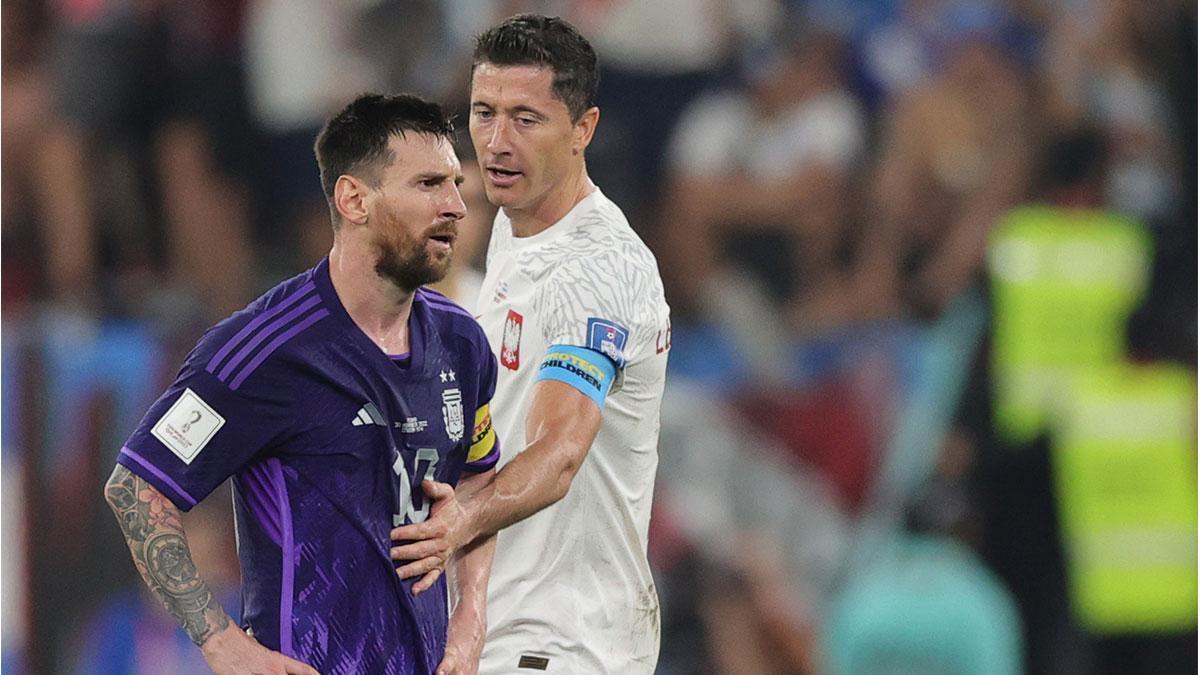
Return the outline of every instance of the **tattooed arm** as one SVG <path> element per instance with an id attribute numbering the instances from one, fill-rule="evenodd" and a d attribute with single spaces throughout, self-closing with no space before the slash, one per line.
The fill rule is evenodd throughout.
<path id="1" fill-rule="evenodd" d="M 135 566 L 147 584 L 181 625 L 191 640 L 201 646 L 208 637 L 230 625 L 230 618 L 217 602 L 207 584 L 199 577 L 186 540 L 179 511 L 161 492 L 123 466 L 118 465 L 105 488 L 107 501 L 117 517 L 131 551 Z"/>
<path id="2" fill-rule="evenodd" d="M 200 646 L 209 665 L 215 673 L 317 673 L 310 667 L 259 645 L 236 625 L 216 600 L 209 587 L 198 574 L 186 538 L 178 508 L 155 487 L 121 465 L 117 465 L 105 488 L 105 497 L 117 518 L 130 549 L 135 566 L 146 583 L 195 644 Z"/>

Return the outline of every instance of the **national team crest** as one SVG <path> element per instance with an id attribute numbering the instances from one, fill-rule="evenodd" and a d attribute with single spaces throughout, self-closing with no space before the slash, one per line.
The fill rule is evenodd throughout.
<path id="1" fill-rule="evenodd" d="M 518 313 L 510 309 L 504 327 L 500 353 L 500 363 L 505 367 L 515 371 L 519 368 L 520 360 L 520 342 L 522 333 L 523 317 Z"/>
<path id="2" fill-rule="evenodd" d="M 443 401 L 443 416 L 444 424 L 447 435 L 451 441 L 458 441 L 463 437 L 464 429 L 464 422 L 461 391 L 457 388 L 452 388 L 443 391 L 442 395 Z"/>

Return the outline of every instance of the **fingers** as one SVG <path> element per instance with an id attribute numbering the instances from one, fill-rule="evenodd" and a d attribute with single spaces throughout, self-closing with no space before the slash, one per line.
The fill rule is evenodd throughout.
<path id="1" fill-rule="evenodd" d="M 411 562 L 397 569 L 398 576 L 402 579 L 407 579 L 416 576 L 422 575 L 434 570 L 438 570 L 444 568 L 444 560 L 434 557 L 427 557 L 422 559 Z"/>
<path id="2" fill-rule="evenodd" d="M 412 592 L 414 596 L 419 595 L 433 586 L 441 574 L 441 569 L 435 568 L 429 572 L 419 581 L 412 586 Z"/>
<path id="3" fill-rule="evenodd" d="M 422 481 L 422 488 L 425 495 L 436 501 L 439 501 L 454 496 L 454 489 L 449 484 L 427 479 Z"/>
<path id="4" fill-rule="evenodd" d="M 390 556 L 392 560 L 417 560 L 429 557 L 445 557 L 446 545 L 438 540 L 425 540 L 394 547 L 390 549 Z"/>
<path id="5" fill-rule="evenodd" d="M 392 541 L 416 541 L 432 539 L 445 535 L 447 531 L 446 524 L 440 520 L 431 519 L 420 523 L 405 525 L 392 529 L 390 535 Z"/>
<path id="6" fill-rule="evenodd" d="M 431 539 L 442 536 L 448 533 L 456 515 L 447 515 L 457 513 L 452 510 L 448 511 L 443 507 L 454 503 L 454 489 L 448 484 L 430 480 L 424 480 L 421 487 L 425 493 L 433 502 L 432 517 L 420 523 L 415 523 L 393 528 L 390 532 L 391 541 L 415 541 Z"/>

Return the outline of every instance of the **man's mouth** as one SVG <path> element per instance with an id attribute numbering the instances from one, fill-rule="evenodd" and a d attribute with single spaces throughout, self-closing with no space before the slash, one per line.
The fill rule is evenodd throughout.
<path id="1" fill-rule="evenodd" d="M 489 166 L 486 170 L 490 181 L 494 184 L 504 186 L 510 185 L 518 179 L 523 174 L 519 171 L 493 166 Z"/>
<path id="2" fill-rule="evenodd" d="M 453 231 L 444 230 L 432 233 L 427 237 L 435 249 L 448 251 L 452 250 L 457 237 L 457 233 Z"/>

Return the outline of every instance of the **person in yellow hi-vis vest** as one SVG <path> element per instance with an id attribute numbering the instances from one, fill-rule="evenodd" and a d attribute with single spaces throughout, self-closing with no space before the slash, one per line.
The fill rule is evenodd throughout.
<path id="1" fill-rule="evenodd" d="M 991 281 L 994 320 L 992 356 L 995 425 L 1002 439 L 1013 446 L 1027 443 L 1048 430 L 1047 426 L 1073 377 L 1090 369 L 1122 361 L 1126 352 L 1125 323 L 1144 296 L 1153 253 L 1149 234 L 1138 223 L 1108 211 L 1059 205 L 1024 205 L 1011 211 L 999 221 L 988 246 L 988 268 Z"/>
<path id="2" fill-rule="evenodd" d="M 1138 366 L 1117 364 L 1106 368 L 1096 367 L 1076 378 L 1063 400 L 1064 414 L 1053 435 L 1052 460 L 1066 554 L 1071 603 L 1077 621 L 1094 634 L 1121 634 L 1180 631 L 1195 627 L 1197 606 L 1196 379 L 1188 369 L 1173 365 Z"/>
<path id="3" fill-rule="evenodd" d="M 1105 163 L 1103 138 L 1085 130 L 1059 138 L 1049 149 L 1042 203 L 1015 208 L 997 223 L 989 242 L 987 263 L 993 308 L 990 360 L 992 425 L 1001 451 L 994 456 L 999 526 L 990 527 L 994 563 L 1017 593 L 1028 628 L 1030 672 L 1090 671 L 1104 661 L 1105 672 L 1172 672 L 1180 657 L 1192 663 L 1197 595 L 1196 552 L 1195 371 L 1173 366 L 1135 366 L 1128 364 L 1127 325 L 1147 294 L 1153 250 L 1151 234 L 1141 224 L 1098 207 Z M 1064 560 L 1060 560 L 1052 536 L 1061 541 Z"/>

